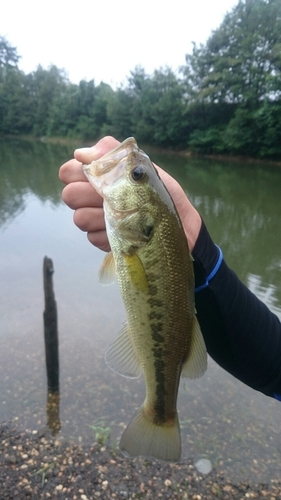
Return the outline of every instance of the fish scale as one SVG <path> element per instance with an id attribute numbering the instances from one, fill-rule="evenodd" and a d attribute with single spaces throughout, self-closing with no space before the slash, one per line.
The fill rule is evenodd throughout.
<path id="1" fill-rule="evenodd" d="M 127 324 L 106 352 L 106 363 L 116 372 L 129 377 L 136 377 L 143 373 L 146 389 L 145 401 L 125 430 L 120 442 L 120 449 L 129 456 L 143 455 L 176 462 L 180 457 L 181 450 L 179 425 L 176 405 L 180 376 L 194 378 L 202 375 L 206 369 L 207 363 L 206 349 L 195 313 L 193 265 L 184 231 L 173 201 L 148 156 L 138 148 L 135 139 L 129 138 L 99 160 L 83 166 L 87 178 L 103 198 L 107 233 L 111 248 L 111 255 L 106 257 L 100 273 L 101 281 L 108 281 L 108 273 L 115 269 L 127 316 Z"/>

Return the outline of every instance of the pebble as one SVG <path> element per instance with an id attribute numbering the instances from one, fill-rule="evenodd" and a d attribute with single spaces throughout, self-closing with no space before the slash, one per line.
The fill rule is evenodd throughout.
<path id="1" fill-rule="evenodd" d="M 199 459 L 195 464 L 196 469 L 202 474 L 209 474 L 212 470 L 212 465 L 209 459 L 203 458 L 201 459 Z"/>
<path id="2" fill-rule="evenodd" d="M 108 484 L 109 484 L 107 480 L 104 480 L 102 483 L 102 489 L 105 490 L 108 488 Z"/>
<path id="3" fill-rule="evenodd" d="M 169 479 L 166 479 L 164 482 L 164 483 L 166 487 L 170 487 L 172 483 Z"/>
<path id="4" fill-rule="evenodd" d="M 60 448 L 54 448 L 54 439 L 46 435 L 44 447 L 42 443 L 43 434 L 41 430 L 38 436 L 31 437 L 23 432 L 8 431 L 5 427 L 1 434 L 0 459 L 1 464 L 0 475 L 1 490 L 0 499 L 21 498 L 16 490 L 21 488 L 26 498 L 43 499 L 42 491 L 46 499 L 62 497 L 69 500 L 120 499 L 137 499 L 139 495 L 147 500 L 180 498 L 184 500 L 201 500 L 221 497 L 225 500 L 229 500 L 233 498 L 246 499 L 265 498 L 269 500 L 281 499 L 281 482 L 279 477 L 271 479 L 268 489 L 264 485 L 254 485 L 250 488 L 248 483 L 234 484 L 226 477 L 218 474 L 216 470 L 212 471 L 209 476 L 198 473 L 198 463 L 161 464 L 156 461 L 149 462 L 140 458 L 131 461 L 125 459 L 117 453 L 113 455 L 107 446 L 105 454 L 95 448 L 77 445 L 60 441 Z M 41 490 L 43 477 L 40 471 L 45 465 L 56 464 L 46 472 L 44 490 Z M 177 496 L 172 496 L 177 488 Z M 34 496 L 30 497 L 30 491 Z"/>
<path id="5" fill-rule="evenodd" d="M 15 455 L 10 455 L 6 457 L 7 461 L 13 464 L 16 464 L 17 460 L 17 459 Z"/>

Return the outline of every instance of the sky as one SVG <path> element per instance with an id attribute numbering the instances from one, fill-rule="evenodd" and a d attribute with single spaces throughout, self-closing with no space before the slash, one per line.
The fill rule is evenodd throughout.
<path id="1" fill-rule="evenodd" d="M 94 79 L 96 86 L 102 81 L 115 87 L 124 83 L 136 65 L 141 65 L 149 75 L 159 67 L 169 66 L 175 71 L 185 63 L 185 55 L 192 52 L 192 42 L 205 43 L 213 31 L 219 27 L 225 15 L 237 4 L 239 0 L 174 0 L 167 2 L 163 0 L 144 0 L 137 2 L 130 0 L 81 0 L 77 1 L 55 0 L 42 1 L 36 0 L 2 0 L 0 18 L 0 36 L 4 36 L 12 46 L 16 47 L 21 58 L 18 66 L 26 73 L 34 71 L 40 63 L 46 69 L 52 64 L 65 70 L 70 81 L 76 83 L 83 79 L 88 81 Z"/>

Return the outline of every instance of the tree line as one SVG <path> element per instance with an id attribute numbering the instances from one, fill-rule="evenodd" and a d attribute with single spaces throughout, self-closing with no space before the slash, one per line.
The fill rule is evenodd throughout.
<path id="1" fill-rule="evenodd" d="M 45 69 L 40 66 L 32 73 L 26 74 L 18 68 L 19 56 L 16 49 L 5 38 L 0 36 L 0 134 L 79 137 L 83 140 L 93 140 L 109 133 L 121 140 L 132 135 L 141 143 L 176 149 L 186 149 L 205 154 L 231 154 L 270 158 L 280 158 L 281 152 L 281 0 L 239 0 L 238 4 L 225 17 L 222 23 L 211 35 L 205 44 L 194 45 L 191 54 L 187 54 L 185 64 L 176 75 L 169 67 L 157 69 L 149 76 L 142 67 L 136 67 L 130 74 L 126 83 L 114 90 L 106 83 L 95 84 L 94 80 L 73 84 L 68 80 L 65 71 L 54 66 Z"/>

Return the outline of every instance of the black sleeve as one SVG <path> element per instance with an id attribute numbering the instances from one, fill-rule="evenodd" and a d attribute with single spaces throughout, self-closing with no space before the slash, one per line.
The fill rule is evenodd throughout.
<path id="1" fill-rule="evenodd" d="M 244 285 L 227 265 L 223 259 L 220 266 L 213 278 L 209 281 L 208 286 L 195 293 L 195 298 L 197 314 L 208 352 L 217 363 L 234 376 L 251 387 L 277 399 L 281 401 L 281 325 L 279 319 Z M 200 287 L 218 263 L 219 253 L 218 247 L 213 243 L 203 222 L 202 227 L 192 254 L 194 259 L 195 287 Z"/>

